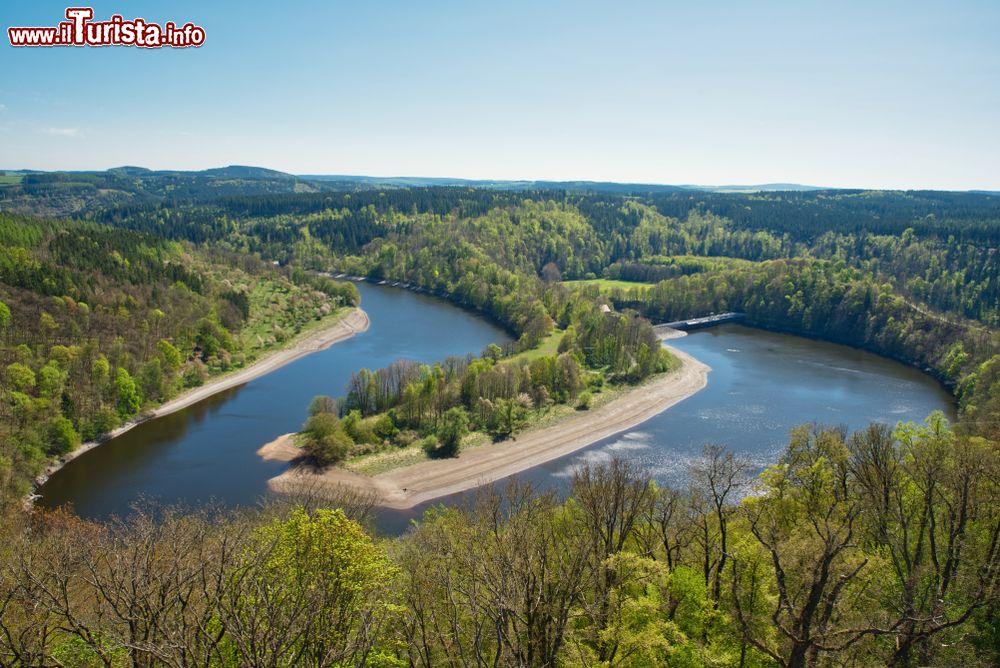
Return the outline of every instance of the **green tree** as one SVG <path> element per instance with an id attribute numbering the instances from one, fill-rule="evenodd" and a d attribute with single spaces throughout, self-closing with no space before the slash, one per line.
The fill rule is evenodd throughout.
<path id="1" fill-rule="evenodd" d="M 303 448 L 305 453 L 319 466 L 326 466 L 338 463 L 348 455 L 354 443 L 346 431 L 342 422 L 333 413 L 321 412 L 313 415 L 306 421 L 303 430 L 304 443 Z"/>
<path id="2" fill-rule="evenodd" d="M 100 387 L 107 383 L 110 373 L 110 363 L 104 355 L 100 355 L 93 360 L 91 367 L 91 376 L 92 382 Z"/>
<path id="3" fill-rule="evenodd" d="M 226 643 L 240 665 L 320 665 L 339 666 L 383 665 L 392 657 L 383 655 L 377 644 L 396 612 L 391 587 L 398 573 L 383 549 L 370 538 L 359 524 L 349 519 L 342 510 L 320 509 L 311 514 L 300 508 L 293 511 L 287 519 L 276 519 L 260 529 L 238 577 L 242 580 L 232 614 L 219 620 L 226 633 Z"/>
<path id="4" fill-rule="evenodd" d="M 115 383 L 117 395 L 117 407 L 119 416 L 123 419 L 127 419 L 137 414 L 141 407 L 142 400 L 135 382 L 126 369 L 119 367 L 116 372 L 116 376 Z"/>
<path id="5" fill-rule="evenodd" d="M 360 410 L 355 409 L 348 412 L 341 421 L 342 426 L 344 431 L 351 440 L 355 443 L 375 443 L 376 439 L 371 421 L 363 418 Z"/>
<path id="6" fill-rule="evenodd" d="M 461 447 L 461 441 L 469 432 L 469 422 L 468 415 L 465 409 L 460 407 L 454 407 L 445 412 L 440 421 L 436 433 L 440 441 L 439 453 L 445 456 L 457 456 Z"/>
<path id="7" fill-rule="evenodd" d="M 169 373 L 175 373 L 180 367 L 183 361 L 180 351 L 169 341 L 162 339 L 157 344 L 157 348 L 163 360 L 165 366 L 165 370 Z"/>
<path id="8" fill-rule="evenodd" d="M 57 365 L 51 362 L 41 368 L 38 375 L 38 388 L 39 396 L 50 399 L 55 399 L 62 393 L 64 384 L 68 374 L 59 369 Z"/>
<path id="9" fill-rule="evenodd" d="M 165 378 L 160 358 L 154 357 L 144 364 L 140 370 L 138 376 L 141 395 L 153 401 L 160 401 L 165 398 Z"/>
<path id="10" fill-rule="evenodd" d="M 34 388 L 36 383 L 36 375 L 27 365 L 17 362 L 8 365 L 5 375 L 10 388 L 19 391 L 25 392 Z"/>
<path id="11" fill-rule="evenodd" d="M 857 539 L 863 505 L 848 483 L 848 452 L 842 431 L 811 426 L 793 429 L 791 441 L 780 461 L 761 476 L 761 494 L 745 500 L 742 510 L 756 544 L 732 560 L 734 572 L 732 591 L 737 616 L 747 642 L 785 668 L 803 668 L 820 665 L 820 657 L 845 650 L 874 632 L 866 613 L 878 606 L 875 584 L 884 578 L 878 556 L 865 554 Z M 756 587 L 748 578 L 748 564 L 762 560 L 771 564 L 772 599 L 771 624 L 764 627 L 755 617 L 751 598 L 756 595 Z"/>
<path id="12" fill-rule="evenodd" d="M 375 436 L 383 441 L 392 439 L 400 432 L 396 425 L 395 421 L 391 412 L 386 412 L 379 416 L 376 420 L 373 426 L 373 431 Z"/>
<path id="13" fill-rule="evenodd" d="M 64 417 L 60 416 L 51 419 L 48 424 L 47 432 L 48 442 L 46 453 L 52 456 L 56 456 L 64 454 L 71 451 L 80 445 L 80 438 L 71 421 Z"/>
<path id="14" fill-rule="evenodd" d="M 576 346 L 576 331 L 573 326 L 569 326 L 560 339 L 557 350 L 558 353 L 572 352 Z"/>
<path id="15" fill-rule="evenodd" d="M 39 317 L 39 328 L 45 337 L 51 337 L 54 332 L 59 328 L 59 326 L 55 319 L 48 313 L 43 311 Z"/>
<path id="16" fill-rule="evenodd" d="M 503 350 L 496 343 L 491 343 L 485 348 L 482 356 L 495 362 L 501 358 L 503 354 Z"/>
<path id="17" fill-rule="evenodd" d="M 527 424 L 528 412 L 531 406 L 531 398 L 525 394 L 520 394 L 512 399 L 500 399 L 495 402 L 495 411 L 498 419 L 497 434 L 503 436 L 509 436 L 522 429 Z"/>
<path id="18" fill-rule="evenodd" d="M 324 395 L 317 395 L 311 400 L 308 411 L 310 416 L 314 416 L 321 413 L 338 414 L 339 403 L 332 397 Z"/>

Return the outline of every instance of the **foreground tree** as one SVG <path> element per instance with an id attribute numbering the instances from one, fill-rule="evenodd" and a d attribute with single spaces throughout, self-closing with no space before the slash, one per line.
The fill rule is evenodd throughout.
<path id="1" fill-rule="evenodd" d="M 502 493 L 491 489 L 480 496 L 474 506 L 461 510 L 442 510 L 430 514 L 411 537 L 401 545 L 397 557 L 404 571 L 403 594 L 408 611 L 402 634 L 412 666 L 512 665 L 541 667 L 558 665 L 571 625 L 580 613 L 578 606 L 587 584 L 587 550 L 575 525 L 550 494 L 536 498 L 530 487 L 512 485 Z"/>
<path id="2" fill-rule="evenodd" d="M 613 662 L 618 651 L 618 643 L 614 635 L 606 633 L 613 620 L 614 610 L 614 593 L 621 580 L 620 572 L 610 559 L 625 550 L 635 538 L 640 521 L 647 514 L 654 499 L 654 490 L 648 479 L 633 465 L 622 460 L 615 459 L 603 466 L 585 465 L 574 475 L 572 489 L 574 518 L 587 549 L 590 586 L 582 603 L 589 622 L 589 640 L 598 661 Z"/>
<path id="3" fill-rule="evenodd" d="M 380 661 L 377 645 L 394 610 L 390 593 L 396 570 L 383 550 L 340 510 L 319 509 L 311 514 L 296 508 L 286 520 L 276 519 L 258 529 L 240 563 L 232 572 L 219 605 L 219 623 L 224 634 L 223 649 L 239 665 L 360 666 Z"/>
<path id="4" fill-rule="evenodd" d="M 1000 569 L 1000 460 L 996 446 L 981 438 L 956 435 L 938 411 L 923 424 L 902 424 L 894 433 L 882 425 L 873 425 L 852 435 L 848 443 L 851 453 L 852 490 L 862 498 L 867 538 L 888 556 L 891 585 L 886 587 L 883 603 L 895 640 L 895 649 L 888 661 L 892 666 L 924 666 L 949 656 L 949 649 L 961 635 L 954 632 L 978 611 L 998 601 L 997 580 Z"/>
<path id="5" fill-rule="evenodd" d="M 801 668 L 818 665 L 821 656 L 844 651 L 876 631 L 865 618 L 867 603 L 874 607 L 876 600 L 866 601 L 878 567 L 862 549 L 859 542 L 861 503 L 848 487 L 848 453 L 841 430 L 802 426 L 793 431 L 791 443 L 779 462 L 762 475 L 759 495 L 748 498 L 743 505 L 743 514 L 755 543 L 746 545 L 733 561 L 732 596 L 736 615 L 747 642 L 785 668 Z M 769 626 L 754 617 L 759 609 L 759 574 L 751 566 L 760 561 L 770 562 L 774 601 Z"/>
<path id="6" fill-rule="evenodd" d="M 710 586 L 713 599 L 717 602 L 721 599 L 722 580 L 729 556 L 730 520 L 737 510 L 737 504 L 749 480 L 750 463 L 744 458 L 736 456 L 719 444 L 705 445 L 702 457 L 691 466 L 691 502 L 695 505 L 696 515 L 699 519 L 695 539 L 701 548 L 702 571 L 706 588 Z"/>

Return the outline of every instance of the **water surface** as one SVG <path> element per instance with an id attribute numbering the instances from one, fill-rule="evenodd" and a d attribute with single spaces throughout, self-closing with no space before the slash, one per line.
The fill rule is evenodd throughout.
<path id="1" fill-rule="evenodd" d="M 323 351 L 314 353 L 243 385 L 222 392 L 178 412 L 146 422 L 70 462 L 42 487 L 40 505 L 51 507 L 71 503 L 79 515 L 93 519 L 127 513 L 131 505 L 142 498 L 146 502 L 197 504 L 213 499 L 229 505 L 254 504 L 266 493 L 266 481 L 286 468 L 286 463 L 261 461 L 255 450 L 278 436 L 301 428 L 311 398 L 319 394 L 343 396 L 351 373 L 363 367 L 379 368 L 401 358 L 425 362 L 436 362 L 452 355 L 478 354 L 489 342 L 505 343 L 511 339 L 506 332 L 482 316 L 436 298 L 397 288 L 359 283 L 363 307 L 370 317 L 370 329 Z"/>
<path id="2" fill-rule="evenodd" d="M 442 300 L 398 289 L 360 283 L 363 306 L 372 321 L 368 331 L 173 414 L 145 423 L 71 462 L 42 488 L 44 506 L 71 503 L 84 517 L 101 518 L 128 512 L 129 506 L 141 498 L 159 502 L 196 504 L 213 498 L 229 505 L 254 504 L 266 493 L 266 481 L 284 470 L 287 463 L 262 461 L 255 453 L 259 446 L 302 425 L 310 399 L 317 394 L 343 395 L 350 374 L 363 367 L 377 368 L 401 357 L 427 362 L 480 351 L 487 343 L 509 341 L 509 335 L 486 319 Z M 575 469 L 585 462 L 604 462 L 618 455 L 639 464 L 662 484 L 684 485 L 688 468 L 706 443 L 720 443 L 745 456 L 760 469 L 778 458 L 792 427 L 810 421 L 856 429 L 874 421 L 889 423 L 922 419 L 935 409 L 954 417 L 953 399 L 935 380 L 905 365 L 853 348 L 730 324 L 695 332 L 670 343 L 711 366 L 707 388 L 637 427 L 518 475 L 542 487 L 565 491 Z M 383 532 L 398 533 L 434 503 L 460 503 L 469 494 L 453 496 L 406 511 L 380 510 L 378 525 Z"/>
<path id="3" fill-rule="evenodd" d="M 705 443 L 719 443 L 750 459 L 758 470 L 777 460 L 793 427 L 810 422 L 857 429 L 875 421 L 894 425 L 900 421 L 921 421 L 934 410 L 942 410 L 950 419 L 954 419 L 954 403 L 948 392 L 934 379 L 913 368 L 867 352 L 845 346 L 730 324 L 697 331 L 668 342 L 712 367 L 706 388 L 637 427 L 515 476 L 543 488 L 566 492 L 573 473 L 584 462 L 599 463 L 618 456 L 638 464 L 661 484 L 685 485 L 690 464 L 701 454 Z M 470 495 L 465 492 L 406 511 L 382 511 L 379 524 L 383 531 L 396 534 L 435 502 L 458 503 Z"/>

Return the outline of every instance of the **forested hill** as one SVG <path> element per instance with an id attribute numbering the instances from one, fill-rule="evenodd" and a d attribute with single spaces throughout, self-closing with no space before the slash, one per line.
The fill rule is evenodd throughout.
<path id="1" fill-rule="evenodd" d="M 234 165 L 197 171 L 155 170 L 133 166 L 124 166 L 103 171 L 46 172 L 23 170 L 0 172 L 0 211 L 61 215 L 92 211 L 117 204 L 168 200 L 172 202 L 205 200 L 227 195 L 243 195 L 384 189 L 452 186 L 468 188 L 510 190 L 562 190 L 614 194 L 678 193 L 696 191 L 717 192 L 806 191 L 821 189 L 797 184 L 764 184 L 757 186 L 694 186 L 586 181 L 531 181 L 414 177 L 376 177 L 356 175 L 294 175 L 266 168 Z"/>
<path id="2" fill-rule="evenodd" d="M 968 412 L 1000 404 L 1000 389 L 991 385 L 1000 368 L 997 328 L 1000 312 L 1000 197 L 988 194 L 937 192 L 824 191 L 751 193 L 678 192 L 629 195 L 562 190 L 510 190 L 434 187 L 229 197 L 185 205 L 122 206 L 105 209 L 93 217 L 108 224 L 192 241 L 312 269 L 340 271 L 408 282 L 452 294 L 519 330 L 534 318 L 547 300 L 524 297 L 538 293 L 526 280 L 625 280 L 605 297 L 622 309 L 635 309 L 653 319 L 679 319 L 732 308 L 748 312 L 752 324 L 790 330 L 861 346 L 930 370 L 953 387 Z M 521 300 L 508 299 L 513 285 Z"/>
<path id="3" fill-rule="evenodd" d="M 517 206 L 525 201 L 553 201 L 578 209 L 597 232 L 620 233 L 635 227 L 639 221 L 636 213 L 625 209 L 626 203 L 648 205 L 665 217 L 684 220 L 692 212 L 713 214 L 729 221 L 735 228 L 785 234 L 797 241 L 809 242 L 828 232 L 886 234 L 899 234 L 911 227 L 917 235 L 946 239 L 951 236 L 994 246 L 1000 243 L 1000 194 L 929 191 L 892 191 L 826 190 L 787 192 L 730 193 L 697 191 L 620 193 L 589 192 L 585 189 L 547 188 L 504 190 L 450 186 L 406 188 L 362 188 L 346 192 L 290 193 L 286 192 L 235 194 L 207 190 L 196 202 L 175 198 L 159 203 L 139 201 L 102 206 L 92 215 L 103 222 L 126 221 L 134 227 L 152 211 L 170 209 L 174 217 L 183 220 L 208 215 L 239 217 L 309 214 L 346 210 L 355 212 L 370 206 L 374 214 L 399 213 L 425 213 L 463 217 L 483 214 L 491 209 Z"/>
<path id="4" fill-rule="evenodd" d="M 202 201 L 222 196 L 309 192 L 338 189 L 353 189 L 356 185 L 315 182 L 278 171 L 255 167 L 231 166 L 194 172 L 149 170 L 139 167 L 123 167 L 104 171 L 56 172 L 9 171 L 0 175 L 0 211 L 51 216 L 88 214 L 110 206 L 158 203 L 163 201 L 180 202 Z"/>
<path id="5" fill-rule="evenodd" d="M 668 277 L 673 270 L 654 267 L 668 256 L 727 257 L 755 261 L 806 257 L 839 261 L 892 281 L 900 290 L 936 308 L 998 325 L 1000 246 L 1000 196 L 971 193 L 834 191 L 741 194 L 683 193 L 626 196 L 558 190 L 506 191 L 445 187 L 328 193 L 234 196 L 201 203 L 115 206 L 93 214 L 96 221 L 196 242 L 214 242 L 284 262 L 304 262 L 325 268 L 390 241 L 396 246 L 447 228 L 505 268 L 539 276 L 549 261 L 568 279 L 610 277 L 652 281 Z"/>
<path id="6" fill-rule="evenodd" d="M 51 216 L 76 215 L 110 215 L 145 207 L 177 208 L 227 199 L 223 207 L 239 206 L 239 200 L 254 199 L 255 203 L 246 205 L 259 211 L 268 208 L 275 212 L 305 211 L 350 205 L 351 195 L 361 195 L 360 201 L 409 209 L 415 204 L 421 212 L 441 211 L 440 203 L 451 199 L 444 191 L 456 190 L 467 207 L 480 208 L 491 201 L 498 206 L 528 199 L 571 199 L 585 208 L 631 198 L 653 205 L 664 215 L 683 218 L 692 210 L 709 211 L 748 228 L 798 232 L 834 229 L 897 234 L 908 227 L 934 234 L 989 234 L 989 226 L 976 225 L 996 219 L 1000 195 L 994 192 L 896 191 L 835 190 L 788 184 L 712 187 L 582 181 L 483 181 L 460 179 L 346 176 L 297 176 L 260 167 L 233 166 L 195 171 L 156 170 L 127 166 L 104 171 L 57 172 L 9 171 L 0 174 L 0 211 Z M 955 221 L 964 222 L 956 228 L 950 224 Z"/>
<path id="7" fill-rule="evenodd" d="M 997 330 L 1000 316 L 1000 197 L 991 194 L 920 191 L 817 191 L 748 193 L 660 192 L 627 195 L 559 189 L 518 191 L 461 187 L 429 187 L 223 197 L 211 201 L 106 207 L 93 218 L 111 225 L 190 241 L 310 269 L 340 271 L 412 283 L 453 295 L 521 332 L 544 313 L 555 322 L 565 317 L 533 282 L 618 280 L 614 290 L 605 285 L 606 300 L 656 319 L 679 319 L 732 308 L 747 312 L 752 324 L 794 331 L 860 346 L 926 368 L 951 385 L 968 412 L 1000 403 L 1000 389 L 991 385 L 1000 367 Z"/>
<path id="8" fill-rule="evenodd" d="M 27 492 L 28 480 L 38 474 L 45 461 L 101 434 L 185 389 L 203 383 L 210 375 L 242 366 L 295 334 L 310 323 L 358 299 L 356 290 L 300 271 L 278 269 L 257 259 L 193 248 L 190 244 L 90 223 L 57 222 L 0 214 L 0 505 Z"/>

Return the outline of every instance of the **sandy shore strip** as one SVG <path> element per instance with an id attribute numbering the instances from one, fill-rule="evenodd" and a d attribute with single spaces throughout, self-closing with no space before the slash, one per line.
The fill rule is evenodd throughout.
<path id="1" fill-rule="evenodd" d="M 299 457 L 301 453 L 300 449 L 295 445 L 294 441 L 295 433 L 290 433 L 281 436 L 258 449 L 256 453 L 259 456 L 265 461 L 291 461 Z"/>
<path id="2" fill-rule="evenodd" d="M 99 440 L 86 442 L 57 461 L 49 465 L 35 481 L 35 488 L 40 487 L 54 473 L 74 459 L 146 421 L 181 410 L 217 393 L 243 384 L 273 371 L 302 357 L 329 347 L 368 329 L 370 323 L 367 313 L 360 308 L 354 308 L 329 326 L 316 328 L 285 347 L 268 354 L 249 366 L 239 370 L 210 380 L 203 385 L 192 389 L 148 412 L 122 425 Z"/>
<path id="3" fill-rule="evenodd" d="M 689 334 L 685 331 L 667 327 L 660 326 L 654 327 L 654 331 L 660 340 L 663 341 L 684 337 Z"/>
<path id="4" fill-rule="evenodd" d="M 397 509 L 407 509 L 427 501 L 490 483 L 573 452 L 593 443 L 636 426 L 704 388 L 710 368 L 690 355 L 674 348 L 669 348 L 683 363 L 679 369 L 647 382 L 602 406 L 590 411 L 582 411 L 553 425 L 520 434 L 515 438 L 462 451 L 457 458 L 428 461 L 384 472 L 374 476 L 365 476 L 334 467 L 321 472 L 306 466 L 296 466 L 269 481 L 269 489 L 279 493 L 327 494 L 333 499 L 345 491 L 377 494 L 381 506 Z M 290 434 L 264 446 L 259 452 L 271 459 L 294 459 L 298 452 L 291 443 Z"/>

